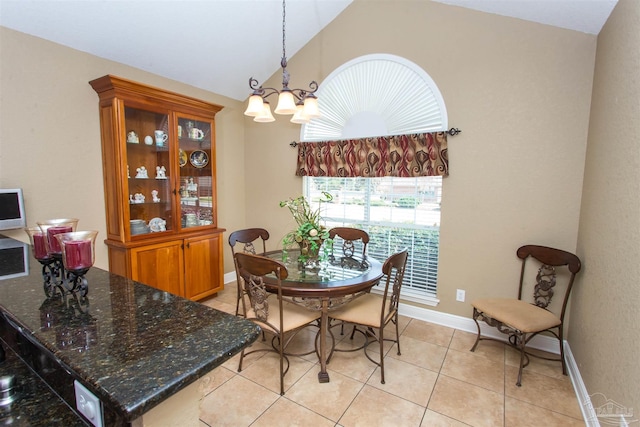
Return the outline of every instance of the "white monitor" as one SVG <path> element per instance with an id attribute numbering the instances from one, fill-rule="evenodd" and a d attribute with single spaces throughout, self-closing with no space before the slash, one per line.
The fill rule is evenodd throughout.
<path id="1" fill-rule="evenodd" d="M 0 189 L 0 230 L 18 229 L 26 227 L 26 222 L 22 189 Z"/>

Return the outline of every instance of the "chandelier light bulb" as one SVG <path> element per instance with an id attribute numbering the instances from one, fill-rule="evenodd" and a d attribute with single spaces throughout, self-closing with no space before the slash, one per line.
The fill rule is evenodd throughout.
<path id="1" fill-rule="evenodd" d="M 318 105 L 318 99 L 313 94 L 309 94 L 304 100 L 304 115 L 310 118 L 310 119 L 319 117 L 321 116 Z"/>
<path id="2" fill-rule="evenodd" d="M 298 124 L 304 124 L 309 122 L 310 118 L 305 115 L 304 112 L 304 108 L 302 103 L 298 103 L 296 106 L 296 112 L 291 119 L 290 122 Z"/>
<path id="3" fill-rule="evenodd" d="M 254 94 L 250 96 L 247 108 L 244 113 L 245 115 L 253 117 L 259 116 L 263 112 L 264 108 L 263 103 L 264 105 L 263 99 L 260 95 Z"/>
<path id="4" fill-rule="evenodd" d="M 296 114 L 297 110 L 293 94 L 288 88 L 283 90 L 279 93 L 277 108 L 273 111 L 277 114 L 283 115 L 290 114 Z"/>
<path id="5" fill-rule="evenodd" d="M 263 111 L 253 119 L 256 122 L 264 123 L 276 121 L 271 112 L 271 111 L 269 102 L 264 102 L 263 105 Z"/>

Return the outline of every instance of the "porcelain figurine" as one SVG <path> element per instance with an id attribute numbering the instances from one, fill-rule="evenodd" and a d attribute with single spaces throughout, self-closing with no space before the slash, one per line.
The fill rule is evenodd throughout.
<path id="1" fill-rule="evenodd" d="M 154 203 L 158 203 L 160 202 L 160 198 L 158 198 L 158 190 L 155 190 L 155 189 L 151 191 L 152 197 Z"/>
<path id="2" fill-rule="evenodd" d="M 166 179 L 166 168 L 163 166 L 156 166 L 156 179 Z"/>
<path id="3" fill-rule="evenodd" d="M 136 169 L 137 173 L 136 178 L 141 179 L 146 179 L 148 178 L 148 174 L 146 168 L 143 166 L 140 167 Z"/>

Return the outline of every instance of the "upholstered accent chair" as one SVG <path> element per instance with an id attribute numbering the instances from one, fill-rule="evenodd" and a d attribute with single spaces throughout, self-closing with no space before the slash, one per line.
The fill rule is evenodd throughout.
<path id="1" fill-rule="evenodd" d="M 549 334 L 558 339 L 560 359 L 548 358 L 562 362 L 563 375 L 567 373 L 564 358 L 563 335 L 565 312 L 575 277 L 581 268 L 580 259 L 574 254 L 558 249 L 536 245 L 526 245 L 519 248 L 516 253 L 521 262 L 521 271 L 517 298 L 483 298 L 472 301 L 473 311 L 473 318 L 477 326 L 477 339 L 470 351 L 475 351 L 480 341 L 494 338 L 483 336 L 479 321 L 483 321 L 489 326 L 497 328 L 500 332 L 508 335 L 508 344 L 518 350 L 520 354 L 519 370 L 516 385 L 521 386 L 523 368 L 529 364 L 529 356 L 541 357 L 527 351 L 527 345 L 531 339 L 540 334 Z M 551 300 L 556 293 L 561 301 Z M 525 293 L 528 289 L 531 293 L 528 299 Z"/>

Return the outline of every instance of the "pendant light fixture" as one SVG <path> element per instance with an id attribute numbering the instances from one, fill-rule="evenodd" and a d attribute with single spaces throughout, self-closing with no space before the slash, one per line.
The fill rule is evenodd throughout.
<path id="1" fill-rule="evenodd" d="M 248 84 L 253 91 L 249 99 L 247 108 L 243 114 L 254 117 L 254 121 L 259 122 L 271 122 L 276 120 L 271 113 L 270 104 L 266 100 L 270 95 L 278 94 L 278 103 L 274 111 L 276 114 L 285 115 L 293 115 L 291 122 L 300 124 L 307 123 L 313 118 L 320 117 L 318 105 L 318 100 L 314 93 L 318 90 L 318 85 L 316 81 L 311 81 L 309 85 L 309 90 L 299 89 L 290 89 L 288 86 L 290 76 L 287 69 L 285 23 L 286 25 L 286 9 L 285 0 L 282 1 L 282 58 L 280 63 L 282 68 L 282 89 L 270 88 L 263 88 L 255 78 L 251 77 Z"/>

